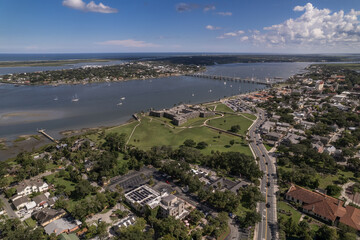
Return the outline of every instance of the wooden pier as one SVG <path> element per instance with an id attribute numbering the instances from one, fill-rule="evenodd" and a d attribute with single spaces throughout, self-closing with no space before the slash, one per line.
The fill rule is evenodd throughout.
<path id="1" fill-rule="evenodd" d="M 248 83 L 261 84 L 271 86 L 272 84 L 270 81 L 266 80 L 250 79 L 244 79 L 237 77 L 221 76 L 215 75 L 197 74 L 187 74 L 186 76 L 202 78 L 206 78 L 210 79 L 228 81 L 243 82 Z"/>
<path id="2" fill-rule="evenodd" d="M 46 133 L 44 129 L 40 129 L 40 130 L 37 131 L 42 134 L 46 137 L 53 142 L 58 143 L 60 143 L 48 134 Z"/>

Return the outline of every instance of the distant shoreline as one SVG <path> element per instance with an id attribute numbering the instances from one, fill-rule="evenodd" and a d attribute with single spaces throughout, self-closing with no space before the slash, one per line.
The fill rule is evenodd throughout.
<path id="1" fill-rule="evenodd" d="M 117 61 L 114 59 L 74 59 L 72 60 L 42 60 L 22 61 L 0 61 L 0 68 L 3 67 L 38 67 L 57 66 L 62 66 L 72 64 L 85 63 L 89 63 L 104 62 Z"/>

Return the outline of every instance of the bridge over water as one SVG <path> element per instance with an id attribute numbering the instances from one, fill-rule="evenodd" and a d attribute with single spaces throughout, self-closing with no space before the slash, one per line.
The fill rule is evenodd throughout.
<path id="1" fill-rule="evenodd" d="M 232 81 L 249 83 L 260 84 L 271 86 L 273 82 L 268 81 L 270 80 L 263 80 L 253 79 L 235 77 L 225 76 L 212 75 L 200 74 L 187 74 L 186 76 L 202 78 L 206 78 L 210 79 L 226 81 Z"/>

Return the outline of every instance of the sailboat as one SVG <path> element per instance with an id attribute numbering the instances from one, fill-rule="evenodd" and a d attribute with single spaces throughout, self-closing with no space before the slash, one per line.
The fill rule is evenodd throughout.
<path id="1" fill-rule="evenodd" d="M 72 101 L 73 102 L 78 102 L 79 100 L 78 96 L 75 94 L 75 96 L 73 96 Z"/>

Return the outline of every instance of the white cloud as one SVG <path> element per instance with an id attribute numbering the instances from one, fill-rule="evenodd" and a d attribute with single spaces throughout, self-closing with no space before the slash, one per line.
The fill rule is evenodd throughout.
<path id="1" fill-rule="evenodd" d="M 209 30 L 217 30 L 222 29 L 220 27 L 216 27 L 211 25 L 207 25 L 205 28 Z"/>
<path id="2" fill-rule="evenodd" d="M 211 10 L 215 10 L 217 8 L 213 5 L 207 5 L 202 9 L 206 12 Z"/>
<path id="3" fill-rule="evenodd" d="M 97 44 L 102 45 L 120 46 L 132 48 L 137 48 L 154 47 L 159 47 L 159 45 L 151 43 L 148 43 L 144 41 L 139 41 L 131 39 L 128 39 L 124 40 L 111 40 L 97 43 Z"/>
<path id="4" fill-rule="evenodd" d="M 108 13 L 114 13 L 118 12 L 118 10 L 105 5 L 102 3 L 97 4 L 93 1 L 92 1 L 87 4 L 81 0 L 63 0 L 62 4 L 67 7 L 87 12 L 91 12 Z"/>
<path id="5" fill-rule="evenodd" d="M 222 16 L 232 16 L 232 12 L 218 12 L 215 14 Z"/>
<path id="6" fill-rule="evenodd" d="M 176 5 L 176 11 L 180 12 L 184 12 L 193 10 L 194 9 L 199 8 L 199 6 L 200 5 L 196 4 L 180 3 Z"/>
<path id="7" fill-rule="evenodd" d="M 244 38 L 243 41 L 249 41 L 256 44 L 265 44 L 271 46 L 287 47 L 288 46 L 301 46 L 305 49 L 309 49 L 310 46 L 315 49 L 336 48 L 349 48 L 360 47 L 360 27 L 358 17 L 360 15 L 360 11 L 352 10 L 346 14 L 342 10 L 333 13 L 328 9 L 319 9 L 315 7 L 310 3 L 305 4 L 307 5 L 294 7 L 293 11 L 300 12 L 304 12 L 301 16 L 295 19 L 291 18 L 279 24 L 266 27 L 264 27 L 263 32 L 256 31 L 249 31 L 248 38 Z"/>
<path id="8" fill-rule="evenodd" d="M 224 33 L 223 35 L 217 37 L 218 39 L 222 39 L 230 37 L 234 37 L 244 34 L 244 31 L 240 30 L 237 31 Z"/>
<path id="9" fill-rule="evenodd" d="M 245 41 L 249 39 L 249 37 L 247 36 L 242 37 L 240 39 L 241 41 Z"/>

